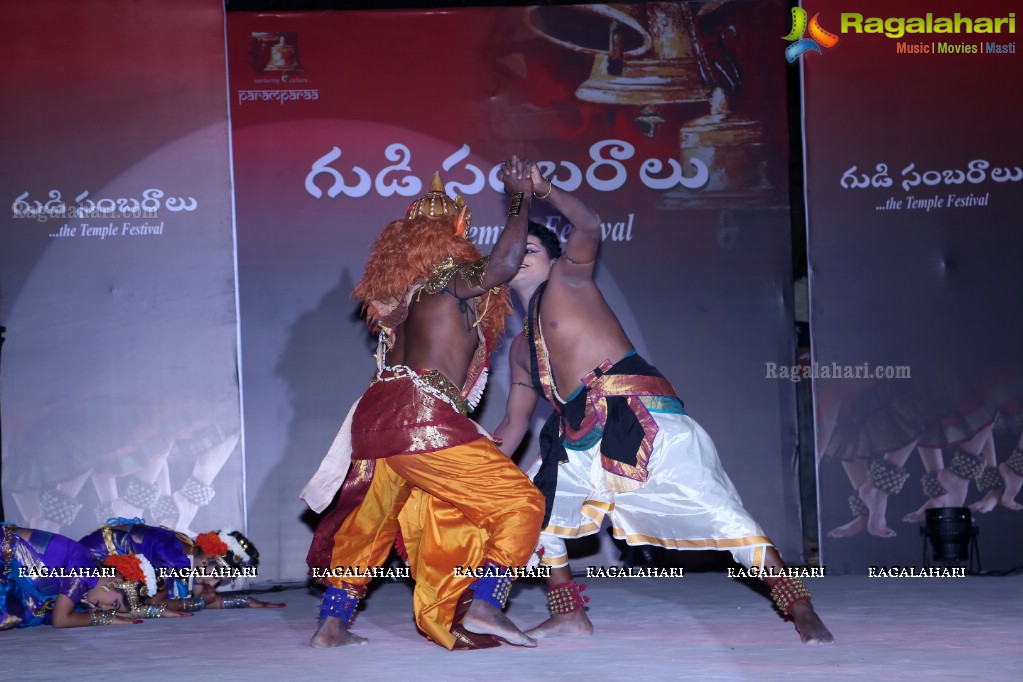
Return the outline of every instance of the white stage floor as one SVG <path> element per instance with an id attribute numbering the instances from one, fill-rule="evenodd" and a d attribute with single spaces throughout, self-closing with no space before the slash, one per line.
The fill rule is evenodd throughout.
<path id="1" fill-rule="evenodd" d="M 318 651 L 307 646 L 316 625 L 318 599 L 303 588 L 286 590 L 263 598 L 289 604 L 284 610 L 207 611 L 191 618 L 148 621 L 144 624 L 63 630 L 41 627 L 0 633 L 0 649 L 5 655 L 7 680 L 102 680 L 106 682 L 193 679 L 261 681 L 394 680 L 434 681 L 597 680 L 856 680 L 860 682 L 982 680 L 996 682 L 1023 679 L 1019 634 L 1023 619 L 1023 577 L 970 577 L 958 579 L 873 579 L 861 576 L 829 576 L 808 581 L 818 611 L 837 639 L 829 646 L 802 646 L 791 624 L 781 620 L 766 597 L 720 573 L 695 573 L 680 579 L 585 579 L 595 633 L 591 638 L 542 640 L 537 650 L 504 646 L 492 650 L 448 652 L 417 634 L 411 619 L 411 587 L 402 583 L 384 583 L 367 598 L 352 630 L 370 639 L 369 645 Z M 546 618 L 544 592 L 539 582 L 515 586 L 508 614 L 524 629 Z"/>

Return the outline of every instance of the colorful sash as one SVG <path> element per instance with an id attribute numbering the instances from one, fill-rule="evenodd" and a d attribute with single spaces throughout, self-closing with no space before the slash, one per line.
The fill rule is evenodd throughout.
<path id="1" fill-rule="evenodd" d="M 541 431 L 540 443 L 543 462 L 533 482 L 551 500 L 556 488 L 557 463 L 568 459 L 565 449 L 586 450 L 600 442 L 601 465 L 608 474 L 606 481 L 609 490 L 624 491 L 639 488 L 648 478 L 647 467 L 658 430 L 650 411 L 684 413 L 683 404 L 668 380 L 633 350 L 617 362 L 607 360 L 583 378 L 581 386 L 565 401 L 561 400 L 556 389 L 551 362 L 541 328 L 540 306 L 545 283 L 536 290 L 529 303 L 527 333 L 530 349 L 533 388 L 550 402 L 555 410 Z"/>

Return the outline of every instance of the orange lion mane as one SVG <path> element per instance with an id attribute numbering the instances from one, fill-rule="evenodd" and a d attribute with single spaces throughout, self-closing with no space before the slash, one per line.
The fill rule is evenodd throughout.
<path id="1" fill-rule="evenodd" d="M 352 299 L 362 301 L 368 324 L 375 329 L 382 318 L 403 302 L 406 295 L 413 285 L 430 279 L 434 266 L 451 257 L 456 264 L 471 264 L 484 257 L 469 240 L 454 235 L 454 220 L 447 218 L 433 218 L 421 216 L 409 219 L 396 220 L 387 225 L 374 243 L 364 274 L 351 293 Z M 482 326 L 488 347 L 493 349 L 497 339 L 504 331 L 506 317 L 512 313 L 512 305 L 506 287 L 502 286 L 495 290 L 485 292 L 477 304 L 477 311 L 483 314 Z"/>

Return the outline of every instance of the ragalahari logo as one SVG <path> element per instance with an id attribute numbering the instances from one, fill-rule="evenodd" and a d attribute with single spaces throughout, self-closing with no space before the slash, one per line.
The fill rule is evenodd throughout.
<path id="1" fill-rule="evenodd" d="M 838 36 L 821 27 L 818 20 L 819 14 L 815 14 L 808 23 L 806 11 L 800 7 L 793 7 L 792 12 L 792 27 L 790 33 L 783 39 L 794 42 L 786 48 L 785 53 L 788 63 L 793 63 L 803 54 L 809 51 L 814 51 L 822 55 L 821 46 L 829 48 L 834 46 L 839 40 Z M 810 38 L 804 38 L 803 34 L 809 29 Z"/>

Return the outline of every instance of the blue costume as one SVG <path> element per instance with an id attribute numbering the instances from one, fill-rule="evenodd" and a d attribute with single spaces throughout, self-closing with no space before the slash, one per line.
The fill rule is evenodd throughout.
<path id="1" fill-rule="evenodd" d="M 0 630 L 28 627 L 50 623 L 52 610 L 58 596 L 63 595 L 76 604 L 83 599 L 88 591 L 96 586 L 99 574 L 95 557 L 85 546 L 66 537 L 45 531 L 24 529 L 30 534 L 27 540 L 14 525 L 4 524 L 2 528 L 2 539 L 0 543 Z M 59 576 L 47 575 L 56 571 L 61 572 Z"/>
<path id="2" fill-rule="evenodd" d="M 122 525 L 108 525 L 84 537 L 80 541 L 101 561 L 110 554 L 142 554 L 151 562 L 159 578 L 161 573 L 168 572 L 189 575 L 192 568 L 192 541 L 187 536 L 165 528 L 145 525 L 140 523 Z M 182 576 L 177 577 L 165 576 L 164 579 L 169 599 L 180 599 L 190 596 L 190 579 Z"/>

